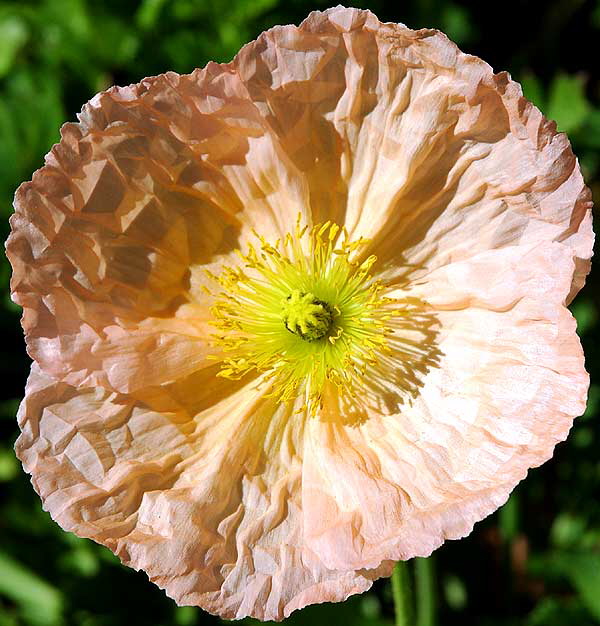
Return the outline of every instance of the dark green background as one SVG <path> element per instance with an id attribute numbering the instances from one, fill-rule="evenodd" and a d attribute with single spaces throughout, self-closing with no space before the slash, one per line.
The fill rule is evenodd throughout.
<path id="1" fill-rule="evenodd" d="M 328 7 L 325 2 L 300 0 L 57 0 L 10 2 L 0 0 L 0 204 L 4 237 L 14 191 L 19 182 L 29 179 L 58 135 L 60 124 L 70 119 L 94 93 L 113 84 L 128 84 L 168 70 L 188 72 L 210 60 L 228 61 L 242 45 L 273 24 L 298 23 L 313 9 Z M 415 562 L 418 626 L 475 625 L 575 626 L 600 623 L 600 429 L 598 415 L 600 411 L 598 275 L 595 271 L 573 306 L 592 378 L 588 411 L 576 423 L 567 442 L 558 446 L 553 460 L 530 474 L 503 509 L 480 524 L 468 539 L 445 544 L 428 563 Z M 25 625 L 37 626 L 170 625 L 217 624 L 221 621 L 195 608 L 179 608 L 141 574 L 122 567 L 108 550 L 60 531 L 44 511 L 11 450 L 18 431 L 14 418 L 29 367 L 19 325 L 19 310 L 8 298 L 9 266 L 2 258 L 0 278 L 4 287 L 1 314 L 0 495 L 0 626 Z M 432 0 L 398 2 L 366 1 L 354 5 L 371 9 L 384 21 L 401 21 L 412 27 L 436 27 L 443 30 L 466 51 L 482 57 L 498 71 L 507 70 L 523 84 L 526 93 L 571 139 L 596 198 L 600 190 L 600 86 L 599 79 L 600 1 L 565 0 L 538 2 L 508 0 L 497 3 Z M 353 626 L 392 624 L 393 614 L 388 580 L 381 580 L 367 593 L 342 604 L 311 607 L 293 615 L 289 624 L 346 624 Z"/>

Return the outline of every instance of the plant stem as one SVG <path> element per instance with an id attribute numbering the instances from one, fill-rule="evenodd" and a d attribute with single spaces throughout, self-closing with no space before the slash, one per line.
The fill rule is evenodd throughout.
<path id="1" fill-rule="evenodd" d="M 395 626 L 412 626 L 410 599 L 410 587 L 408 567 L 406 561 L 398 561 L 395 566 L 392 574 L 391 581 L 392 594 L 394 603 L 395 615 Z"/>
<path id="2" fill-rule="evenodd" d="M 415 567 L 415 582 L 416 594 L 417 616 L 416 626 L 435 626 L 436 616 L 436 608 L 434 578 L 433 563 L 433 557 L 427 558 L 418 558 L 414 559 Z"/>

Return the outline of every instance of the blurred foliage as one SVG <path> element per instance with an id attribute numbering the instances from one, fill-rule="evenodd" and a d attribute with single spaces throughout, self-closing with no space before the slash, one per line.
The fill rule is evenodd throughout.
<path id="1" fill-rule="evenodd" d="M 63 122 L 69 120 L 94 93 L 115 83 L 126 84 L 169 69 L 186 73 L 210 60 L 228 61 L 243 44 L 276 23 L 299 22 L 312 9 L 327 7 L 323 0 L 57 0 L 0 1 L 0 207 L 5 237 L 14 188 L 40 167 Z M 588 409 L 575 425 L 567 442 L 558 446 L 553 460 L 530 474 L 498 513 L 478 525 L 470 538 L 445 544 L 430 561 L 413 563 L 417 625 L 554 626 L 600 624 L 600 424 L 600 385 L 598 272 L 593 272 L 584 291 L 573 305 L 592 378 Z M 9 267 L 2 258 L 0 278 L 5 289 L 2 305 L 0 444 L 0 626 L 112 626 L 136 624 L 164 626 L 218 624 L 222 621 L 192 607 L 179 608 L 141 574 L 124 568 L 108 550 L 60 530 L 43 510 L 11 450 L 17 431 L 14 416 L 29 368 L 18 323 L 19 310 L 7 297 Z M 600 35 L 600 0 L 555 0 L 528 2 L 509 0 L 494 12 L 485 3 L 444 0 L 408 0 L 402 3 L 375 0 L 349 4 L 373 9 L 383 21 L 401 21 L 412 27 L 440 27 L 466 51 L 482 57 L 499 70 L 509 70 L 523 85 L 524 93 L 569 135 L 596 198 L 600 189 L 600 87 L 596 43 Z M 295 626 L 344 623 L 350 626 L 382 626 L 393 622 L 392 600 L 387 580 L 376 582 L 372 591 L 337 605 L 317 605 L 296 613 L 285 623 Z"/>

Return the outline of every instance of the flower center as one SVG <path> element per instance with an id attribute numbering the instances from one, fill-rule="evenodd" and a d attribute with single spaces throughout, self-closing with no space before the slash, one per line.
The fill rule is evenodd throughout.
<path id="1" fill-rule="evenodd" d="M 389 319 L 398 315 L 397 301 L 383 296 L 383 286 L 369 275 L 369 271 L 376 259 L 373 255 L 360 262 L 357 253 L 367 240 L 361 239 L 351 242 L 345 229 L 329 222 L 309 229 L 298 222 L 295 231 L 272 244 L 256 233 L 260 248 L 250 244 L 246 253 L 237 251 L 242 263 L 235 267 L 224 266 L 219 275 L 207 274 L 222 287 L 211 309 L 218 332 L 212 335 L 213 342 L 220 352 L 221 369 L 218 376 L 239 380 L 249 373 L 264 374 L 265 394 L 283 402 L 304 398 L 302 409 L 310 413 L 318 411 L 327 388 L 333 386 L 338 397 L 355 396 L 364 376 L 388 351 Z"/>
<path id="2" fill-rule="evenodd" d="M 314 341 L 325 337 L 331 328 L 333 321 L 333 312 L 329 304 L 316 298 L 312 293 L 305 293 L 295 288 L 283 303 L 283 319 L 286 329 L 306 341 Z"/>

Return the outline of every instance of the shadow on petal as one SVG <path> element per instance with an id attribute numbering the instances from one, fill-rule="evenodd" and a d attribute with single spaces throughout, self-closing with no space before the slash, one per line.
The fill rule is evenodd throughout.
<path id="1" fill-rule="evenodd" d="M 388 349 L 379 353 L 376 362 L 366 365 L 362 380 L 362 386 L 355 395 L 341 394 L 330 388 L 323 396 L 323 407 L 318 418 L 323 421 L 341 423 L 347 426 L 357 426 L 367 421 L 372 414 L 391 415 L 398 413 L 403 405 L 412 403 L 418 396 L 426 376 L 431 369 L 437 367 L 443 354 L 438 348 L 436 340 L 440 323 L 438 319 L 426 302 L 413 297 L 407 297 L 399 302 L 399 314 L 387 322 L 390 332 L 388 339 Z"/>

